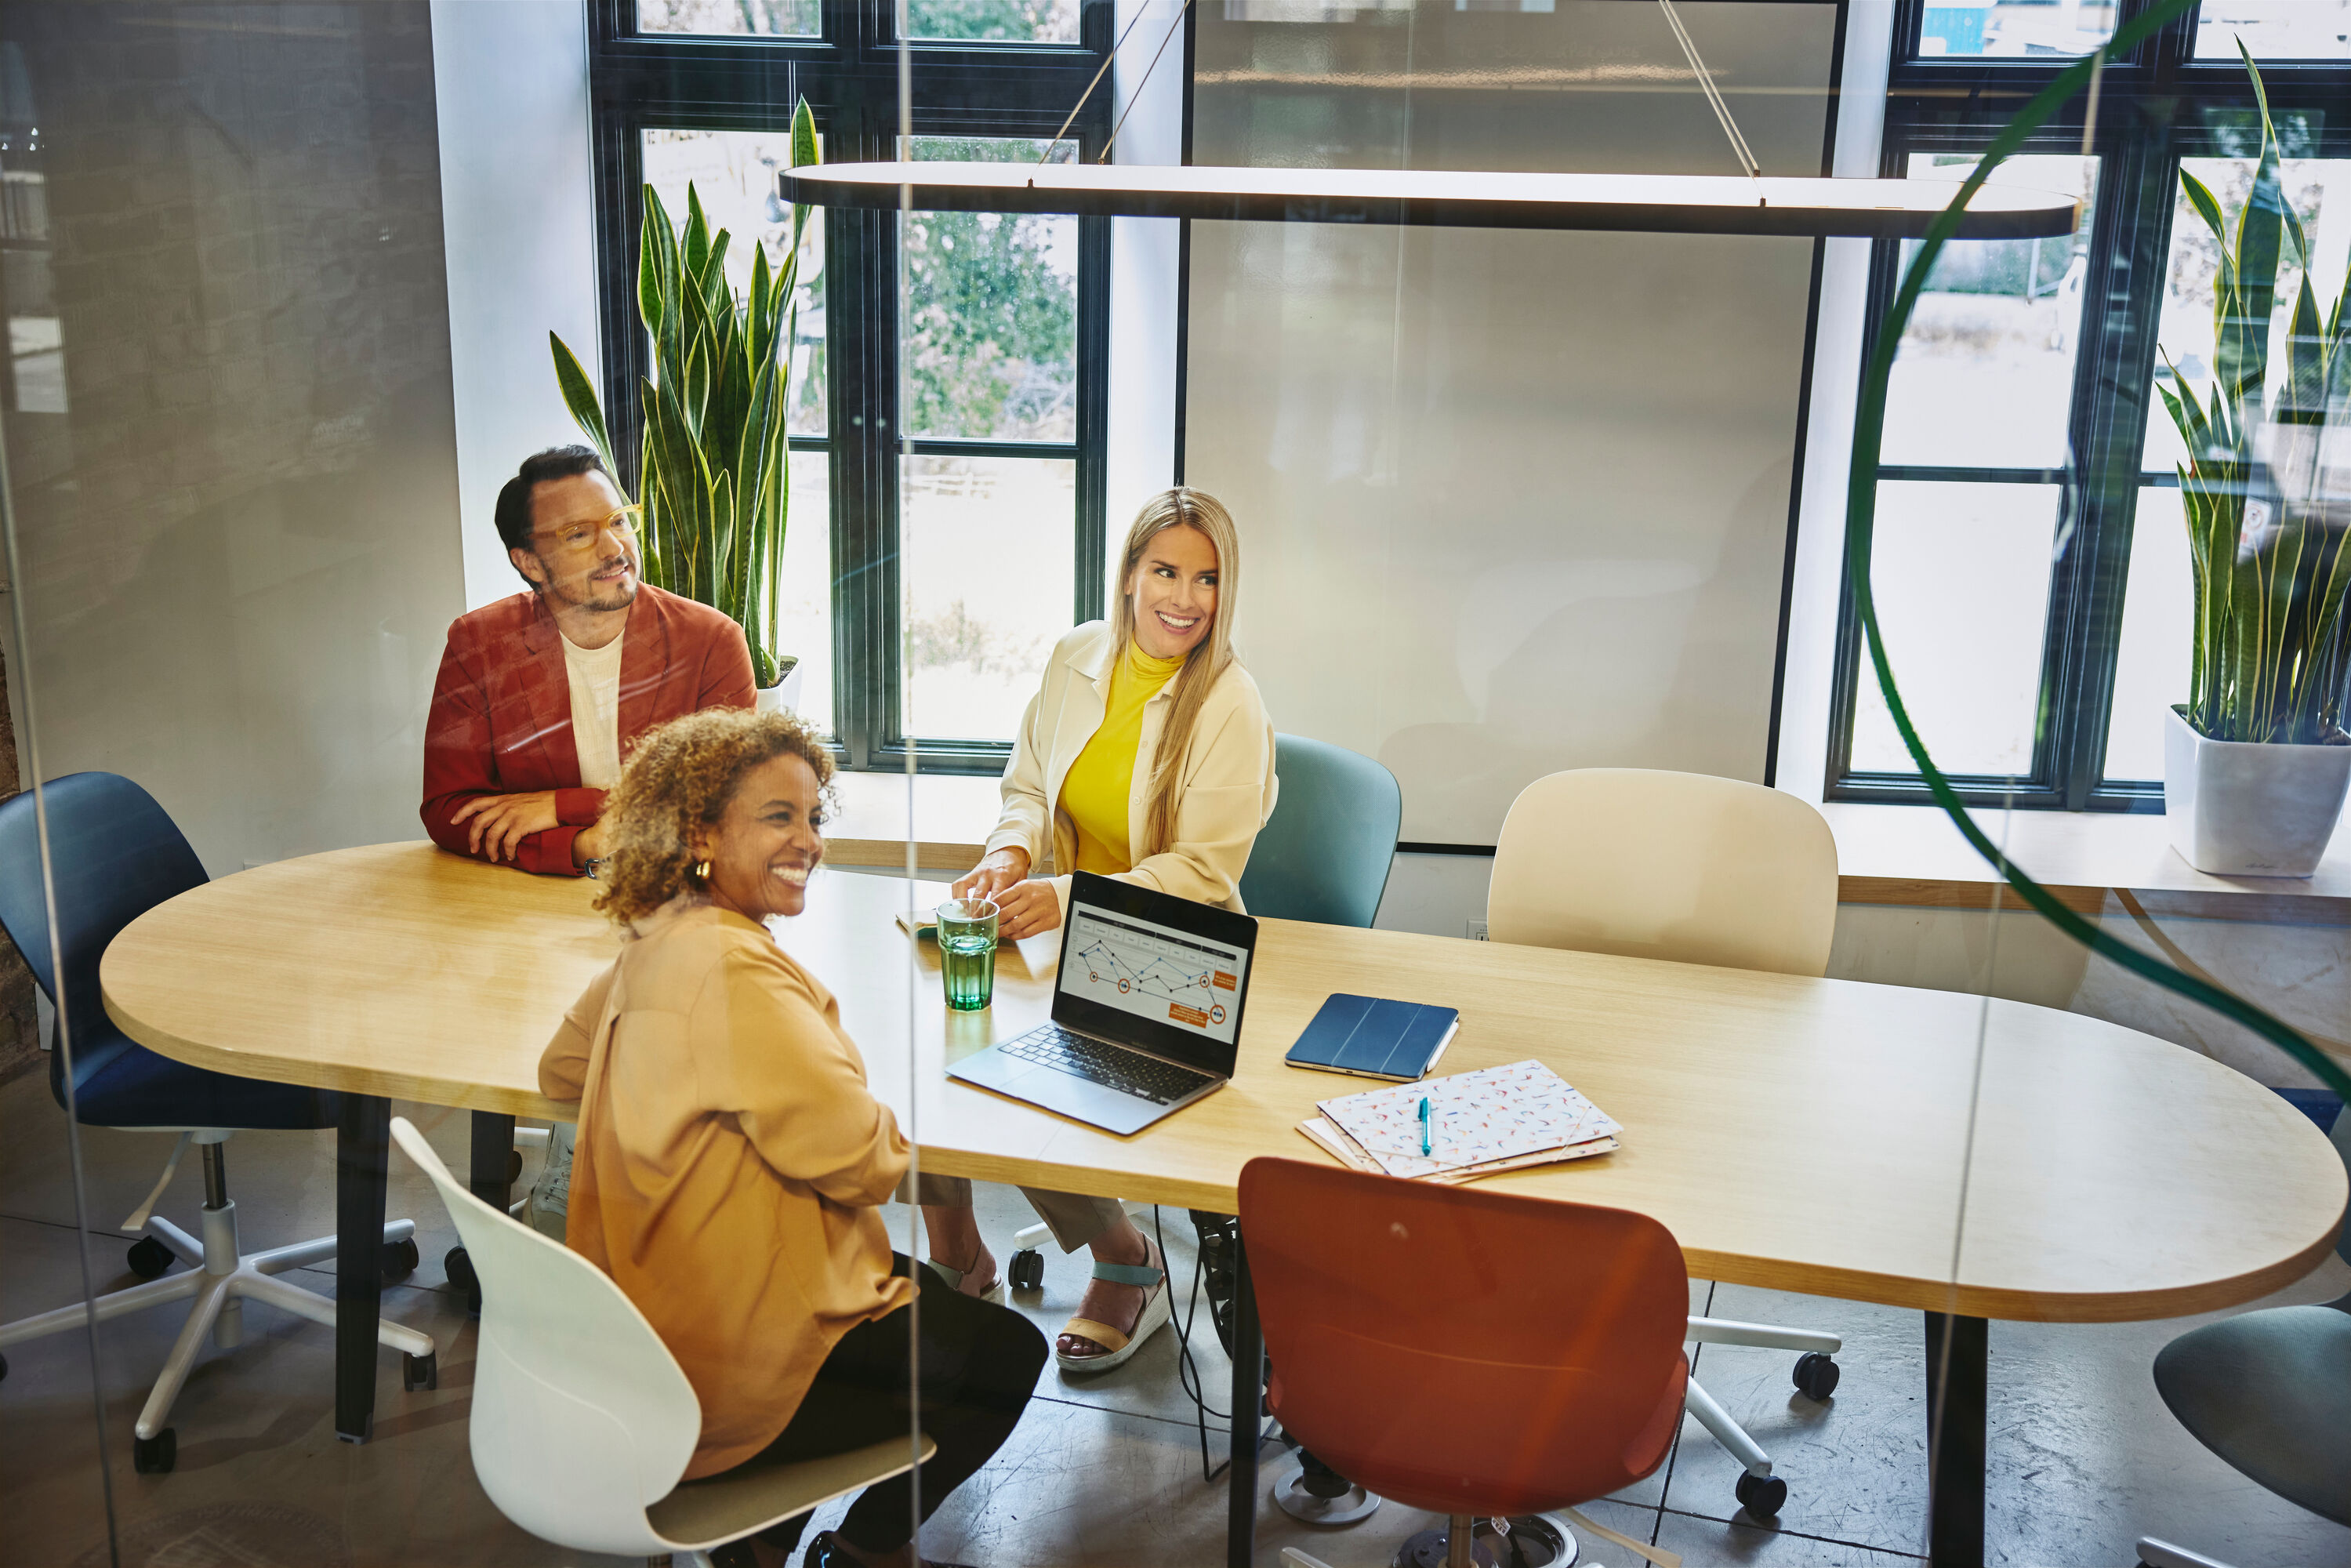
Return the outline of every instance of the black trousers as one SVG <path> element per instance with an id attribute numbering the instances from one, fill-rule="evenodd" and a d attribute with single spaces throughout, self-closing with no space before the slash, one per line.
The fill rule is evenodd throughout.
<path id="1" fill-rule="evenodd" d="M 919 1355 L 910 1354 L 910 1329 L 918 1313 L 908 1307 L 855 1327 L 836 1344 L 789 1422 L 770 1445 L 741 1468 L 819 1458 L 894 1438 L 908 1439 L 918 1409 L 922 1430 L 937 1445 L 935 1456 L 919 1469 L 921 1516 L 927 1520 L 955 1488 L 980 1469 L 1011 1435 L 1032 1394 L 1050 1350 L 1043 1334 L 1015 1311 L 956 1292 L 929 1269 L 913 1270 L 904 1255 L 894 1255 L 894 1273 L 919 1282 Z M 915 1529 L 914 1476 L 909 1473 L 865 1490 L 852 1505 L 839 1531 L 860 1552 L 882 1555 L 909 1542 Z M 789 1551 L 797 1545 L 810 1516 L 803 1514 L 762 1532 L 761 1539 Z"/>

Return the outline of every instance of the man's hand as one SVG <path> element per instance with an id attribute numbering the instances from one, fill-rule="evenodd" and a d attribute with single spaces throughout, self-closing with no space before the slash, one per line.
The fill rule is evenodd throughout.
<path id="1" fill-rule="evenodd" d="M 1059 902 L 1052 882 L 1046 880 L 1024 880 L 993 895 L 999 910 L 998 939 L 1014 941 L 1056 929 L 1062 920 Z"/>
<path id="2" fill-rule="evenodd" d="M 524 837 L 561 826 L 553 789 L 513 794 L 478 796 L 465 801 L 452 815 L 453 823 L 466 823 L 470 818 L 469 851 L 495 861 L 513 861 Z"/>
<path id="3" fill-rule="evenodd" d="M 1006 891 L 1018 885 L 1027 877 L 1031 862 L 1028 851 L 1008 845 L 987 854 L 973 871 L 951 884 L 951 894 L 957 898 L 982 898 L 1000 901 Z"/>

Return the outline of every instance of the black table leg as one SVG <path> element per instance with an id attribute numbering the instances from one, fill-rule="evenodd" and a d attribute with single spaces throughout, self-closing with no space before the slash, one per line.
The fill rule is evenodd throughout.
<path id="1" fill-rule="evenodd" d="M 1924 1315 L 1929 1451 L 1929 1503 L 1928 1559 L 1935 1568 L 1980 1568 L 1985 1560 L 1985 1483 L 1988 1378 L 1988 1325 L 1985 1320 L 1928 1312 Z"/>
<path id="2" fill-rule="evenodd" d="M 336 1431 L 344 1441 L 362 1444 L 371 1438 L 375 1387 L 383 1239 L 387 1201 L 390 1103 L 385 1098 L 344 1093 L 339 1134 L 337 1169 Z"/>
<path id="3" fill-rule="evenodd" d="M 1264 1350 L 1244 1238 L 1237 1238 L 1235 1251 L 1235 1292 L 1232 1321 L 1233 1354 L 1230 1396 L 1230 1437 L 1228 1568 L 1250 1568 L 1254 1546 Z"/>
<path id="4" fill-rule="evenodd" d="M 515 1120 L 514 1116 L 477 1111 L 471 1113 L 469 1191 L 504 1214 L 512 1201 L 509 1175 L 514 1146 Z"/>

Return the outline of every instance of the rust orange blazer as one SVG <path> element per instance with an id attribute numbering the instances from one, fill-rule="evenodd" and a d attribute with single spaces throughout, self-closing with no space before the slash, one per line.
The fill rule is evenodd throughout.
<path id="1" fill-rule="evenodd" d="M 472 796 L 555 789 L 560 826 L 524 838 L 513 863 L 532 872 L 573 875 L 572 840 L 601 815 L 605 791 L 581 787 L 560 633 L 536 592 L 522 592 L 467 613 L 451 624 L 432 701 L 424 746 L 422 819 L 430 837 L 445 851 L 487 859 L 468 850 L 468 824 L 452 822 L 453 812 Z M 662 722 L 710 706 L 753 706 L 757 692 L 747 645 L 739 625 L 714 609 L 644 584 L 631 606 L 624 634 L 617 721 L 622 759 L 641 734 Z"/>

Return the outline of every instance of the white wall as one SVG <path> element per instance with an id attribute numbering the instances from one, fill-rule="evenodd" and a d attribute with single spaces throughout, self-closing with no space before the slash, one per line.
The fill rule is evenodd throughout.
<path id="1" fill-rule="evenodd" d="M 580 359 L 601 392 L 585 0 L 434 0 L 431 5 L 466 608 L 477 608 L 523 587 L 496 538 L 492 519 L 496 493 L 526 455 L 549 446 L 585 440 L 565 408 L 555 382 L 548 333 L 557 332 Z"/>
<path id="2" fill-rule="evenodd" d="M 1813 244 L 1802 239 L 1202 223 L 1192 237 L 1186 475 L 1231 503 L 1248 544 L 1238 632 L 1277 725 L 1380 758 L 1404 784 L 1405 841 L 1491 843 L 1519 788 L 1562 767 L 1667 767 L 1760 780 L 1765 768 Z M 1566 0 L 1553 13 L 1466 12 L 1429 1 L 1348 21 L 1253 22 L 1202 12 L 1194 150 L 1197 162 L 1713 172 L 1737 167 L 1663 21 L 1652 7 Z M 1823 5 L 1696 3 L 1686 20 L 1768 172 L 1818 172 L 1824 148 L 1835 12 Z"/>
<path id="3" fill-rule="evenodd" d="M 1175 455 L 1176 327 L 1180 225 L 1175 219 L 1113 219 L 1105 520 L 1113 556 L 1141 502 L 1173 483 Z M 1113 70 L 1113 122 L 1122 125 L 1112 157 L 1116 163 L 1173 165 L 1182 162 L 1183 43 L 1179 34 L 1153 71 L 1148 68 L 1170 26 L 1181 26 L 1181 0 L 1120 0 L 1114 14 L 1115 35 L 1128 38 Z"/>
<path id="4" fill-rule="evenodd" d="M 1853 423 L 1857 403 L 1871 242 L 1855 238 L 1826 241 L 1819 308 L 1775 784 L 1815 802 L 1823 789 L 1838 601 L 1841 587 Z M 1893 26 L 1893 0 L 1850 0 L 1834 171 L 1839 177 L 1875 177 L 1878 170 Z"/>

